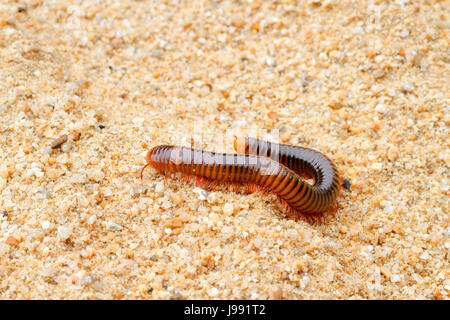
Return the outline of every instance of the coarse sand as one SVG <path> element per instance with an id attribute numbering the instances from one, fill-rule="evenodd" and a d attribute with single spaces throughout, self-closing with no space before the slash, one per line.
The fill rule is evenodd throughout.
<path id="1" fill-rule="evenodd" d="M 449 9 L 447 1 L 188 1 L 2 0 L 0 10 L 0 299 L 449 299 L 450 284 L 449 167 L 450 84 Z M 250 136 L 317 149 L 333 159 L 343 177 L 351 182 L 350 190 L 342 189 L 336 216 L 318 225 L 288 219 L 270 196 L 217 191 L 211 192 L 147 169 L 142 182 L 139 176 L 148 149 L 159 144 L 193 145 L 210 151 L 234 152 L 230 139 L 233 135 Z"/>

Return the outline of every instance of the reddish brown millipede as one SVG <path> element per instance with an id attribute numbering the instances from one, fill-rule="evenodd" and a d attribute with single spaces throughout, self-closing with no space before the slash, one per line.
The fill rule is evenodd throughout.
<path id="1" fill-rule="evenodd" d="M 325 212 L 333 212 L 336 208 L 336 201 L 341 183 L 338 172 L 335 166 L 325 155 L 312 149 L 268 142 L 252 138 L 235 138 L 235 149 L 242 154 L 234 154 L 216 153 L 190 148 L 167 145 L 156 146 L 147 153 L 147 165 L 142 169 L 141 174 L 148 165 L 164 173 L 181 173 L 190 178 L 194 178 L 197 183 L 212 189 L 222 186 L 233 189 L 237 191 L 242 190 L 249 192 L 260 190 L 274 193 L 286 209 L 287 215 L 294 218 L 299 217 L 309 221 L 321 220 Z M 302 177 L 309 177 L 315 180 L 313 185 L 306 182 Z"/>

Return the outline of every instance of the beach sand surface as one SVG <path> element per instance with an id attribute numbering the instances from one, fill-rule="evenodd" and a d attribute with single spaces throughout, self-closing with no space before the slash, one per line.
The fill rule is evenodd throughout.
<path id="1" fill-rule="evenodd" d="M 0 298 L 11 299 L 449 299 L 450 282 L 449 169 L 450 82 L 449 37 L 449 7 L 445 1 L 141 1 L 82 1 L 4 0 L 0 5 Z M 159 144 L 190 145 L 210 151 L 233 153 L 232 135 L 259 137 L 266 140 L 314 148 L 332 158 L 351 188 L 342 190 L 336 215 L 317 225 L 288 218 L 272 197 L 256 193 L 250 195 L 204 189 L 163 175 L 149 167 L 139 179 L 148 149 Z"/>

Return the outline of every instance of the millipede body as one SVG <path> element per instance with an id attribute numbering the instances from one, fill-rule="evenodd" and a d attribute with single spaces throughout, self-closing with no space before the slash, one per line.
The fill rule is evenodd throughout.
<path id="1" fill-rule="evenodd" d="M 338 172 L 335 166 L 325 155 L 312 149 L 268 142 L 253 138 L 235 138 L 234 148 L 241 154 L 216 153 L 190 148 L 167 145 L 156 146 L 147 153 L 147 164 L 142 170 L 149 165 L 164 173 L 181 173 L 193 179 L 207 187 L 213 188 L 222 186 L 238 187 L 233 189 L 249 191 L 260 190 L 275 194 L 286 209 L 287 215 L 294 218 L 299 217 L 311 221 L 320 220 L 324 213 L 335 207 L 340 185 L 340 180 Z M 303 177 L 311 177 L 314 181 L 314 185 L 309 184 Z"/>

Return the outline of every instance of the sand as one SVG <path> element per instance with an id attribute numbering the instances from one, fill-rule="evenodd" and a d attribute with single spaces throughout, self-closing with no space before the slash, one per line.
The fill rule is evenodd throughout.
<path id="1" fill-rule="evenodd" d="M 0 299 L 450 299 L 449 240 L 449 136 L 450 114 L 449 5 L 444 1 L 242 1 L 77 1 L 7 0 L 0 3 Z M 352 187 L 342 190 L 336 215 L 324 224 L 312 224 L 287 218 L 271 197 L 256 193 L 249 195 L 218 191 L 211 192 L 147 169 L 141 182 L 139 175 L 148 149 L 159 144 L 193 145 L 210 151 L 234 152 L 230 139 L 235 134 L 314 148 L 331 157 Z"/>

